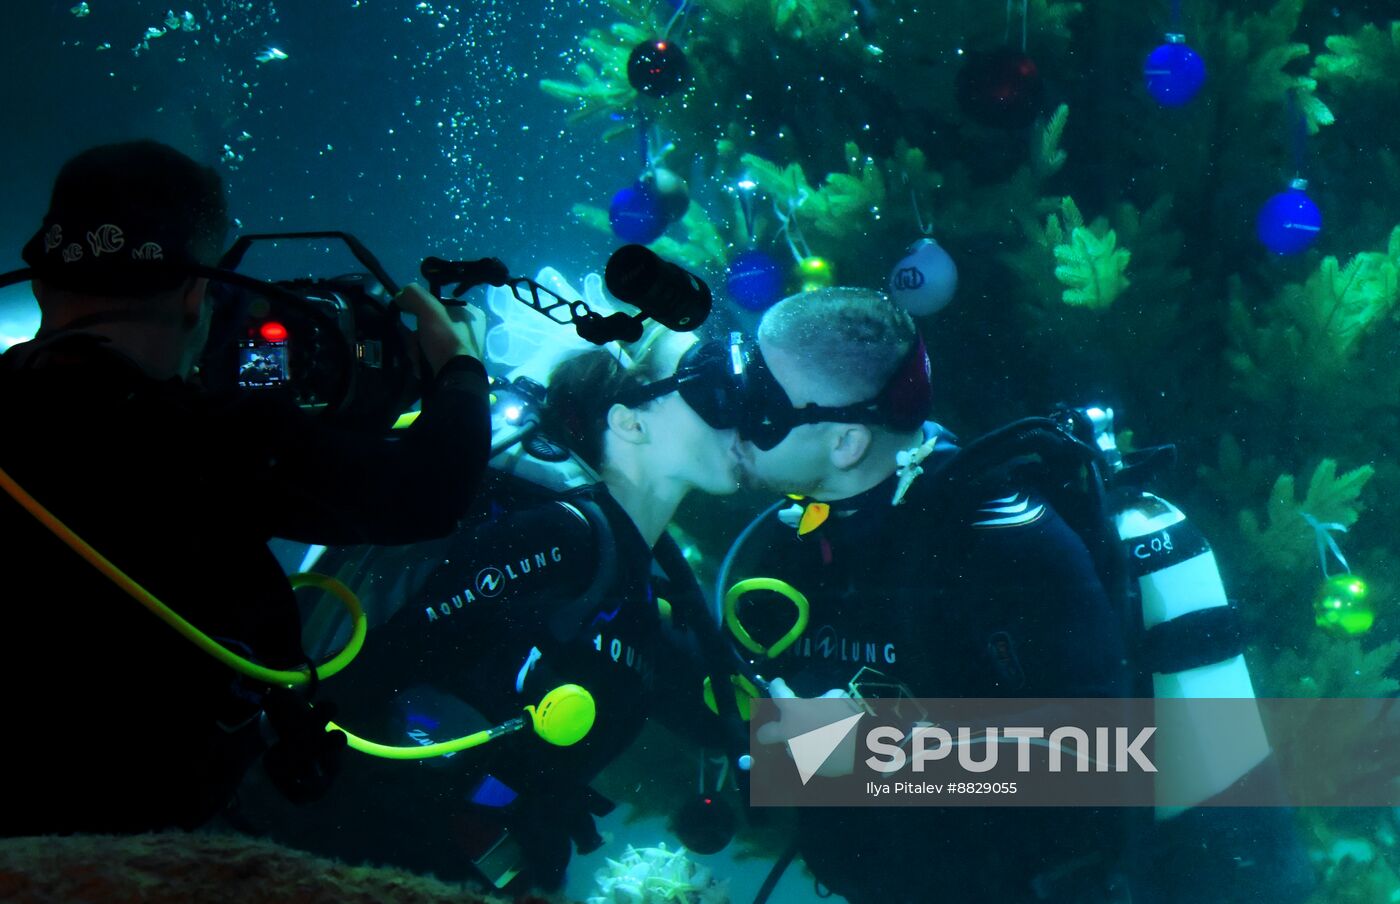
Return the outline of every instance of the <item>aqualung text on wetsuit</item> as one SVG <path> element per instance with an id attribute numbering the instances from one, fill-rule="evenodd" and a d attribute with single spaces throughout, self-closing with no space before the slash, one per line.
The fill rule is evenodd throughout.
<path id="1" fill-rule="evenodd" d="M 556 546 L 522 557 L 501 567 L 490 565 L 477 571 L 471 583 L 443 601 L 426 606 L 424 611 L 427 622 L 432 623 L 443 617 L 449 616 L 481 598 L 493 599 L 502 595 L 509 585 L 563 561 L 562 548 Z"/>

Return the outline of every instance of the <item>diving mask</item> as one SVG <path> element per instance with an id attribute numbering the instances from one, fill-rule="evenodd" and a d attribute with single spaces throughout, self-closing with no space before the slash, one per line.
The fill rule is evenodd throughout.
<path id="1" fill-rule="evenodd" d="M 743 403 L 739 409 L 742 413 L 738 426 L 739 435 L 762 451 L 769 451 L 783 441 L 795 427 L 817 423 L 848 423 L 884 426 L 898 430 L 913 430 L 923 423 L 928 414 L 932 396 L 930 365 L 924 341 L 918 335 L 881 392 L 869 401 L 843 406 L 825 406 L 809 404 L 799 408 L 793 406 L 786 392 L 771 372 L 756 342 L 751 343 L 743 359 L 745 363 L 742 384 Z"/>
<path id="2" fill-rule="evenodd" d="M 637 405 L 677 391 L 707 424 L 716 430 L 737 429 L 740 436 L 764 452 L 772 449 L 784 440 L 795 427 L 815 423 L 853 423 L 884 426 L 899 430 L 914 430 L 928 415 L 932 393 L 929 358 L 922 338 L 918 336 L 882 391 L 873 400 L 846 406 L 807 405 L 796 409 L 768 366 L 757 343 L 734 332 L 727 343 L 716 340 L 695 344 L 683 355 L 674 376 L 649 384 L 626 402 Z"/>
<path id="3" fill-rule="evenodd" d="M 623 404 L 634 406 L 677 392 L 707 425 L 716 430 L 734 429 L 739 425 L 740 413 L 744 405 L 743 384 L 742 340 L 737 333 L 733 333 L 729 344 L 716 340 L 694 344 L 683 354 L 674 375 L 646 385 L 622 400 Z"/>

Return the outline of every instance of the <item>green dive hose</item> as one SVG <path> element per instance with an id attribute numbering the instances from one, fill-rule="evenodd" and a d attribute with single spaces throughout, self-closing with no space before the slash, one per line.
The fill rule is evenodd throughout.
<path id="1" fill-rule="evenodd" d="M 542 739 L 556 746 L 571 746 L 581 740 L 591 729 L 596 717 L 596 704 L 590 693 L 579 685 L 567 684 L 555 688 L 547 693 L 539 705 L 525 707 L 530 725 Z M 327 723 L 327 730 L 339 730 L 346 734 L 349 747 L 365 754 L 387 759 L 408 760 L 433 758 L 480 746 L 493 740 L 523 730 L 526 726 L 526 717 L 522 716 L 491 728 L 452 740 L 419 746 L 401 747 L 384 745 L 360 738 L 334 723 Z"/>
<path id="2" fill-rule="evenodd" d="M 345 647 L 329 661 L 312 669 L 274 670 L 251 661 L 224 647 L 171 609 L 65 525 L 56 516 L 24 490 L 6 471 L 0 468 L 0 487 L 46 528 L 85 561 L 203 652 L 240 674 L 269 686 L 300 687 L 333 676 L 345 668 L 360 653 L 367 631 L 367 622 L 358 598 L 340 580 L 314 573 L 300 573 L 289 576 L 293 589 L 314 585 L 343 602 L 352 620 L 352 634 Z M 539 736 L 555 746 L 569 746 L 578 742 L 590 731 L 596 716 L 596 704 L 587 690 L 577 685 L 564 685 L 549 692 L 538 706 L 525 707 L 529 722 Z M 458 752 L 525 729 L 527 717 L 520 717 L 498 726 L 449 741 L 414 747 L 394 747 L 365 740 L 330 722 L 325 730 L 344 732 L 350 747 L 366 754 L 389 759 L 423 759 Z"/>
<path id="3" fill-rule="evenodd" d="M 308 685 L 314 677 L 308 669 L 274 670 L 253 662 L 227 649 L 171 609 L 75 533 L 26 491 L 4 470 L 0 468 L 0 487 L 79 556 L 151 612 L 204 652 L 237 672 L 261 683 L 275 686 L 298 687 Z M 314 676 L 317 680 L 333 676 L 351 662 L 361 649 L 367 630 L 366 621 L 358 599 L 344 584 L 332 578 L 312 573 L 301 573 L 289 577 L 293 587 L 316 586 L 336 596 L 348 609 L 353 622 L 352 635 L 346 646 L 328 662 L 317 668 Z"/>

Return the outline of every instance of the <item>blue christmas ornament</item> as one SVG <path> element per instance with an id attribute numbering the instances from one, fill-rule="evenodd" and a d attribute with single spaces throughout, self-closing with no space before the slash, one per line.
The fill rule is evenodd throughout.
<path id="1" fill-rule="evenodd" d="M 610 204 L 609 218 L 614 234 L 626 242 L 647 245 L 657 240 L 664 232 L 669 222 L 663 200 L 653 188 L 645 185 L 635 185 L 621 190 L 615 194 Z"/>
<path id="2" fill-rule="evenodd" d="M 750 250 L 735 256 L 729 268 L 727 278 L 728 293 L 737 304 L 750 311 L 763 311 L 781 299 L 784 288 L 784 271 L 773 257 L 760 250 Z"/>
<path id="3" fill-rule="evenodd" d="M 1258 238 L 1269 250 L 1280 255 L 1297 254 L 1309 247 L 1317 238 L 1322 228 L 1322 217 L 1319 209 L 1306 192 L 1307 180 L 1295 179 L 1288 190 L 1274 195 L 1262 206 L 1257 223 Z"/>
<path id="4" fill-rule="evenodd" d="M 1160 104 L 1165 107 L 1181 106 L 1191 101 L 1203 86 L 1206 78 L 1206 69 L 1203 59 L 1185 43 L 1184 36 L 1179 34 L 1168 34 L 1166 43 L 1156 48 L 1148 57 L 1144 65 L 1144 73 L 1148 92 Z"/>

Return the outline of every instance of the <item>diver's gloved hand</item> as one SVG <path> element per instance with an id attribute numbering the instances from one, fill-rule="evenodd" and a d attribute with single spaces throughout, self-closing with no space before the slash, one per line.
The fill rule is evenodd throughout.
<path id="1" fill-rule="evenodd" d="M 769 693 L 779 709 L 780 719 L 758 727 L 756 735 L 759 742 L 765 744 L 786 743 L 795 737 L 826 726 L 844 717 L 862 712 L 845 689 L 832 688 L 815 700 L 842 700 L 843 704 L 827 703 L 813 705 L 814 698 L 798 698 L 782 678 L 775 678 L 769 684 Z M 856 750 L 857 732 L 851 731 L 815 774 L 824 777 L 836 777 L 851 774 L 854 770 Z"/>
<path id="2" fill-rule="evenodd" d="M 340 770 L 348 739 L 342 731 L 326 731 L 326 724 L 335 718 L 336 706 L 328 701 L 312 705 L 292 689 L 275 689 L 268 694 L 264 703 L 264 710 L 277 738 L 263 757 L 264 769 L 279 792 L 293 803 L 302 804 L 320 799 L 327 791 Z"/>
<path id="3" fill-rule="evenodd" d="M 443 304 L 418 284 L 408 284 L 393 301 L 399 309 L 417 317 L 416 336 L 425 361 L 434 375 L 453 357 L 464 354 L 481 360 L 485 329 L 485 313 L 475 308 L 466 308 L 470 320 L 466 323 L 455 322 Z"/>

